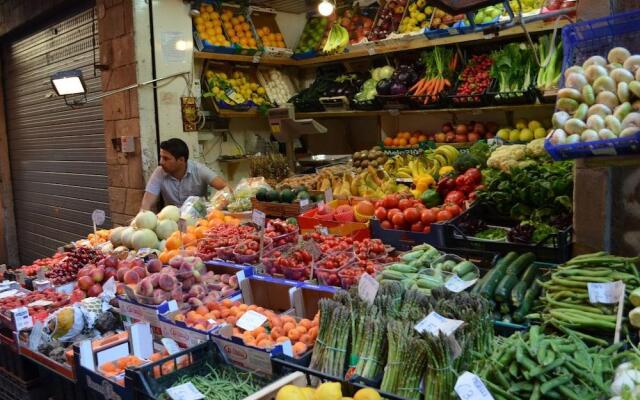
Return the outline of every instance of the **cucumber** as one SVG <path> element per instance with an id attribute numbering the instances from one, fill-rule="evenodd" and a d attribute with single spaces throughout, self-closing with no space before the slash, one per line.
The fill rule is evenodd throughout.
<path id="1" fill-rule="evenodd" d="M 401 272 L 390 269 L 386 269 L 382 271 L 382 278 L 386 280 L 394 280 L 401 281 L 408 278 L 408 276 Z"/>
<path id="2" fill-rule="evenodd" d="M 457 264 L 452 270 L 452 272 L 461 277 L 471 272 L 474 272 L 476 268 L 474 264 L 469 261 L 465 260 Z"/>
<path id="3" fill-rule="evenodd" d="M 542 288 L 538 281 L 534 280 L 532 284 L 527 290 L 524 296 L 524 298 L 519 308 L 513 314 L 513 320 L 518 323 L 524 322 L 526 316 L 530 311 L 536 298 L 538 298 L 540 294 Z"/>
<path id="4" fill-rule="evenodd" d="M 519 307 L 524 298 L 526 291 L 531 285 L 537 274 L 539 265 L 533 262 L 526 270 L 522 276 L 520 280 L 513 288 L 511 292 L 511 302 L 515 307 Z"/>
<path id="5" fill-rule="evenodd" d="M 442 267 L 443 270 L 448 272 L 452 272 L 456 266 L 456 265 L 455 261 L 451 260 L 446 260 L 448 261 L 445 261 Z"/>
<path id="6" fill-rule="evenodd" d="M 421 288 L 428 289 L 434 289 L 443 286 L 443 283 L 441 279 L 440 280 L 436 278 L 428 276 L 420 276 L 416 281 L 417 286 Z"/>
<path id="7" fill-rule="evenodd" d="M 401 261 L 408 262 L 414 261 L 420 258 L 420 257 L 426 252 L 422 250 L 418 250 L 416 251 L 412 251 L 404 254 L 400 257 Z"/>
<path id="8" fill-rule="evenodd" d="M 482 296 L 488 299 L 492 299 L 497 285 L 502 279 L 506 272 L 507 267 L 517 258 L 517 254 L 514 252 L 509 252 L 506 256 L 499 260 L 491 271 L 489 271 L 490 276 L 487 279 L 482 287 L 479 292 Z"/>
<path id="9" fill-rule="evenodd" d="M 525 270 L 529 265 L 535 261 L 535 255 L 531 252 L 527 252 L 519 256 L 516 260 L 511 263 L 507 269 L 507 274 L 511 274 L 513 275 L 520 276 Z"/>
<path id="10" fill-rule="evenodd" d="M 484 275 L 478 281 L 473 287 L 471 291 L 471 293 L 479 294 L 480 290 L 481 289 L 492 274 L 494 270 L 493 269 L 489 271 Z"/>
<path id="11" fill-rule="evenodd" d="M 475 271 L 471 271 L 461 276 L 459 276 L 461 280 L 466 281 L 470 281 L 477 278 L 477 275 Z"/>

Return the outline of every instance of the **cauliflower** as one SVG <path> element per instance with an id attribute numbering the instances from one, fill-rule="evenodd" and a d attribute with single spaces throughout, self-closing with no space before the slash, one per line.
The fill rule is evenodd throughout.
<path id="1" fill-rule="evenodd" d="M 498 169 L 508 172 L 511 167 L 518 166 L 518 162 L 524 159 L 526 155 L 526 145 L 507 145 L 497 148 L 491 155 L 487 161 L 487 165 L 491 168 Z"/>
<path id="2" fill-rule="evenodd" d="M 547 156 L 548 155 L 544 147 L 544 138 L 541 138 L 533 140 L 526 145 L 526 154 L 530 157 L 538 158 Z"/>

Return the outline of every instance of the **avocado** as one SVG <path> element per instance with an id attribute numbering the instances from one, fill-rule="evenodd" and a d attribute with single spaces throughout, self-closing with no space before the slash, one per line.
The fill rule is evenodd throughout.
<path id="1" fill-rule="evenodd" d="M 297 196 L 296 198 L 299 200 L 308 199 L 310 199 L 310 196 L 308 192 L 306 191 L 300 191 Z"/>
<path id="2" fill-rule="evenodd" d="M 279 202 L 280 200 L 280 195 L 278 191 L 274 190 L 271 190 L 267 192 L 266 197 L 266 201 L 273 202 Z"/>
<path id="3" fill-rule="evenodd" d="M 258 201 L 265 201 L 267 200 L 267 196 L 268 190 L 265 188 L 260 188 L 256 193 L 256 195 L 255 196 Z"/>
<path id="4" fill-rule="evenodd" d="M 280 192 L 280 201 L 284 203 L 290 203 L 294 200 L 295 196 L 294 192 L 290 189 L 285 189 Z"/>

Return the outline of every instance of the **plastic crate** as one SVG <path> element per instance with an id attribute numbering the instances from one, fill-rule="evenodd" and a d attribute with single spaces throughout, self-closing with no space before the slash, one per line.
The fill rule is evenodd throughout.
<path id="1" fill-rule="evenodd" d="M 5 371 L 0 371 L 0 400 L 47 400 L 49 397 L 49 389 L 47 383 L 38 379 L 27 382 L 23 381 L 12 374 Z"/>
<path id="2" fill-rule="evenodd" d="M 403 251 L 407 251 L 419 244 L 426 243 L 439 248 L 445 246 L 445 236 L 444 238 L 445 227 L 445 223 L 431 223 L 431 233 L 421 233 L 409 231 L 382 228 L 378 219 L 372 219 L 370 223 L 371 237 L 380 239 L 386 244 L 393 246 L 396 250 Z"/>
<path id="3" fill-rule="evenodd" d="M 366 101 L 358 101 L 352 100 L 351 105 L 351 106 L 354 110 L 367 111 L 376 111 L 382 109 L 383 105 L 382 104 L 378 99 L 374 98 L 374 99 Z"/>
<path id="4" fill-rule="evenodd" d="M 161 360 L 147 364 L 138 368 L 128 369 L 125 372 L 125 386 L 133 391 L 133 399 L 157 399 L 181 377 L 185 375 L 193 374 L 197 374 L 208 371 L 207 363 L 213 366 L 224 366 L 228 368 L 236 368 L 227 363 L 224 357 L 216 345 L 212 342 L 207 342 L 174 354 Z M 188 356 L 189 361 L 189 365 L 178 369 L 173 367 L 173 372 L 164 374 L 161 366 L 167 363 L 172 363 L 178 366 L 178 360 Z M 257 378 L 266 386 L 272 380 L 264 378 Z"/>
<path id="5" fill-rule="evenodd" d="M 534 87 L 519 91 L 507 92 L 498 92 L 498 81 L 494 79 L 487 92 L 488 97 L 490 102 L 496 105 L 516 105 L 535 104 L 537 97 Z"/>
<path id="6" fill-rule="evenodd" d="M 504 254 L 510 251 L 514 251 L 519 253 L 530 252 L 534 253 L 538 261 L 557 263 L 565 262 L 572 257 L 572 226 L 568 227 L 553 235 L 549 235 L 538 243 L 526 244 L 503 241 L 493 241 L 477 239 L 464 234 L 458 225 L 463 219 L 469 216 L 480 218 L 488 225 L 505 227 L 510 228 L 517 225 L 520 221 L 498 215 L 492 208 L 485 204 L 476 203 L 455 218 L 445 223 L 442 234 L 446 246 L 455 248 L 459 247 L 476 249 Z"/>
<path id="7" fill-rule="evenodd" d="M 487 94 L 487 92 L 491 86 L 491 83 L 485 90 L 478 94 L 470 95 L 457 95 L 456 93 L 460 84 L 463 82 L 458 80 L 455 85 L 451 90 L 448 96 L 448 100 L 451 107 L 483 107 L 491 105 L 491 98 Z"/>
<path id="8" fill-rule="evenodd" d="M 640 54 L 640 9 L 629 12 L 577 23 L 565 26 L 562 30 L 563 50 L 563 70 L 561 76 L 560 87 L 564 87 L 564 71 L 572 65 L 580 65 L 591 56 L 598 55 L 606 57 L 610 49 L 620 46 L 627 48 L 632 54 Z M 549 140 L 549 136 L 545 141 L 545 148 L 554 160 L 562 160 L 598 156 L 606 156 L 627 155 L 640 153 L 640 131 L 634 135 L 622 138 L 560 145 L 553 145 Z"/>

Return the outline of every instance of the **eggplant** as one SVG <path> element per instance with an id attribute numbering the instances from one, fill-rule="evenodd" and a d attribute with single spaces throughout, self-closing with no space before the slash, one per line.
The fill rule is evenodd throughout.
<path id="1" fill-rule="evenodd" d="M 391 85 L 390 90 L 390 94 L 393 95 L 403 95 L 407 93 L 408 88 L 405 84 L 398 82 L 396 82 Z"/>
<path id="2" fill-rule="evenodd" d="M 391 91 L 392 81 L 389 79 L 381 79 L 376 85 L 376 91 L 378 95 L 389 95 Z"/>

